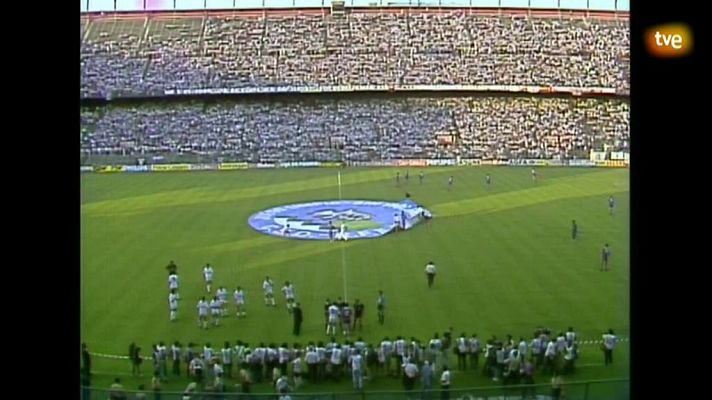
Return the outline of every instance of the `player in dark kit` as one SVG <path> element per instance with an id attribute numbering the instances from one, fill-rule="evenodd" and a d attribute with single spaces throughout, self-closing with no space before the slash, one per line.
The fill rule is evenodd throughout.
<path id="1" fill-rule="evenodd" d="M 327 298 L 324 305 L 325 326 L 325 329 L 328 328 L 329 316 L 329 307 L 330 307 L 332 303 L 329 298 Z"/>
<path id="2" fill-rule="evenodd" d="M 335 237 L 335 235 L 337 228 L 333 225 L 333 221 L 329 221 L 329 227 L 328 225 L 329 234 L 329 238 L 331 242 L 333 242 Z"/>
<path id="3" fill-rule="evenodd" d="M 486 179 L 486 183 L 489 187 L 491 183 L 491 177 L 489 173 L 487 173 L 485 179 Z"/>
<path id="4" fill-rule="evenodd" d="M 419 174 L 419 183 L 421 184 L 423 183 L 424 175 L 422 171 Z"/>
<path id="5" fill-rule="evenodd" d="M 409 179 L 409 171 L 407 170 L 405 174 L 405 181 L 407 182 Z"/>
<path id="6" fill-rule="evenodd" d="M 358 321 L 359 329 L 362 329 L 362 319 L 364 311 L 364 304 L 360 303 L 358 299 L 356 299 L 354 305 L 354 313 L 353 326 L 352 330 L 355 330 L 357 321 Z"/>
<path id="7" fill-rule="evenodd" d="M 613 196 L 612 195 L 608 197 L 609 213 L 611 215 L 613 215 L 613 213 L 615 205 L 615 200 Z"/>
<path id="8" fill-rule="evenodd" d="M 383 291 L 379 291 L 379 294 L 377 302 L 378 318 L 379 324 L 383 325 L 385 321 L 385 313 L 386 299 L 384 293 L 383 295 Z"/>
<path id="9" fill-rule="evenodd" d="M 578 228 L 578 227 L 575 220 L 572 220 L 572 239 L 576 240 L 575 239 L 577 238 Z"/>
<path id="10" fill-rule="evenodd" d="M 167 270 L 169 275 L 176 274 L 177 272 L 177 266 L 172 259 L 166 267 L 166 271 Z"/>
<path id="11" fill-rule="evenodd" d="M 302 310 L 300 306 L 300 303 L 296 303 L 294 307 L 292 308 L 293 318 L 293 333 L 295 336 L 299 336 L 300 334 L 301 325 L 303 320 L 303 315 Z"/>
<path id="12" fill-rule="evenodd" d="M 398 171 L 396 174 L 396 185 L 398 186 L 400 182 L 400 174 Z"/>
<path id="13" fill-rule="evenodd" d="M 606 243 L 603 248 L 602 251 L 602 258 L 601 271 L 608 271 L 608 265 L 611 253 L 610 249 L 608 244 Z"/>

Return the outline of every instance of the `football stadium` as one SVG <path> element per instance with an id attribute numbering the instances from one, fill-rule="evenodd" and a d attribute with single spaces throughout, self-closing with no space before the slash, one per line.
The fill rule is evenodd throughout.
<path id="1" fill-rule="evenodd" d="M 628 1 L 608 0 L 447 0 L 390 2 L 357 0 L 80 0 L 81 399 L 540 399 L 626 399 L 630 398 L 629 276 L 630 44 Z"/>

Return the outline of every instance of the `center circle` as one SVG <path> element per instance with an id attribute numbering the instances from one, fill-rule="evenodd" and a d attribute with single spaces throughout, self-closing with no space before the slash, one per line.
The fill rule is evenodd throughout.
<path id="1" fill-rule="evenodd" d="M 411 200 L 407 199 L 400 202 L 391 202 L 364 200 L 335 200 L 292 204 L 275 207 L 258 212 L 249 217 L 248 222 L 253 229 L 267 235 L 309 240 L 332 240 L 333 228 L 339 229 L 343 223 L 349 240 L 358 239 L 376 238 L 387 234 L 393 231 L 398 227 L 402 229 L 409 229 L 422 220 L 430 217 L 430 213 Z"/>

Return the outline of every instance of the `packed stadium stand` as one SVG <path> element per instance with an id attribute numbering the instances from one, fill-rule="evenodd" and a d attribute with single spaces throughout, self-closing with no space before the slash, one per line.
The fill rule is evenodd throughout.
<path id="1" fill-rule="evenodd" d="M 83 18 L 81 28 L 81 97 L 160 96 L 170 89 L 262 87 L 284 85 L 485 85 L 524 85 L 616 88 L 618 92 L 627 93 L 629 89 L 629 23 L 615 16 L 591 18 L 532 15 L 486 15 L 471 9 L 430 12 L 419 9 L 399 9 L 374 12 L 353 12 L 338 16 L 319 9 L 196 15 L 188 14 L 155 15 L 143 18 Z"/>
<path id="2" fill-rule="evenodd" d="M 86 156 L 119 155 L 145 157 L 175 153 L 201 155 L 214 161 L 219 157 L 232 160 L 255 162 L 302 161 L 366 161 L 411 158 L 450 158 L 454 157 L 491 159 L 526 158 L 586 158 L 590 149 L 606 147 L 612 151 L 629 151 L 629 108 L 627 102 L 616 100 L 551 98 L 540 97 L 428 97 L 424 98 L 325 99 L 262 101 L 177 102 L 82 108 L 82 154 Z"/>
<path id="3" fill-rule="evenodd" d="M 629 20 L 614 13 L 561 15 L 469 9 L 361 9 L 334 16 L 326 9 L 296 9 L 190 13 L 168 13 L 106 16 L 84 15 L 81 21 L 81 99 L 143 98 L 140 102 L 83 106 L 81 112 L 81 152 L 83 162 L 115 160 L 133 162 L 139 157 L 154 162 L 177 157 L 187 161 L 222 162 L 363 161 L 452 158 L 491 159 L 560 159 L 587 158 L 590 150 L 629 151 Z M 607 89 L 618 96 L 597 98 L 478 94 L 360 97 L 254 99 L 243 96 L 238 100 L 181 100 L 159 103 L 145 98 L 166 97 L 172 90 L 295 87 L 334 87 L 376 86 L 407 89 L 413 85 L 448 87 L 455 85 L 484 85 L 587 88 Z"/>

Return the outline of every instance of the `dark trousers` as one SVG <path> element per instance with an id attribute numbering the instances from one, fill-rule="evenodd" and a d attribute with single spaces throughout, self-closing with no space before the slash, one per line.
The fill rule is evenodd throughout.
<path id="1" fill-rule="evenodd" d="M 224 372 L 226 377 L 231 378 L 232 367 L 232 363 L 225 363 L 224 366 Z"/>
<path id="2" fill-rule="evenodd" d="M 467 353 L 459 353 L 457 354 L 458 358 L 458 368 L 461 370 L 465 370 L 467 369 L 466 365 L 466 361 Z"/>
<path id="3" fill-rule="evenodd" d="M 552 398 L 553 400 L 557 400 L 561 398 L 560 397 L 562 389 L 560 388 L 553 388 L 552 391 Z"/>
<path id="4" fill-rule="evenodd" d="M 442 386 L 441 395 L 441 399 L 444 400 L 449 400 L 450 396 L 449 390 L 449 386 Z"/>
<path id="5" fill-rule="evenodd" d="M 534 383 L 532 376 L 526 375 L 525 374 L 522 378 L 522 385 L 524 385 L 522 389 L 522 398 L 525 399 L 529 396 L 531 395 L 531 397 L 535 397 L 535 388 L 533 387 Z"/>
<path id="6" fill-rule="evenodd" d="M 317 381 L 318 368 L 318 364 L 314 363 L 315 364 L 308 364 L 308 370 L 309 378 L 308 378 L 310 383 L 316 383 Z"/>
<path id="7" fill-rule="evenodd" d="M 293 333 L 294 335 L 298 336 L 300 333 L 301 325 L 301 321 L 297 322 L 294 322 Z"/>
<path id="8" fill-rule="evenodd" d="M 470 364 L 471 368 L 475 369 L 478 368 L 479 356 L 479 352 L 475 353 L 471 353 L 470 356 Z"/>
<path id="9" fill-rule="evenodd" d="M 161 398 L 161 391 L 159 390 L 154 390 L 154 400 L 160 400 Z"/>
<path id="10" fill-rule="evenodd" d="M 431 287 L 433 286 L 435 274 L 426 274 L 427 276 L 428 286 Z"/>
<path id="11" fill-rule="evenodd" d="M 362 329 L 362 316 L 355 316 L 353 321 L 352 330 L 356 330 L 356 327 L 358 321 L 359 329 Z"/>
<path id="12" fill-rule="evenodd" d="M 612 350 L 604 349 L 604 363 L 605 365 L 612 364 L 613 361 L 612 356 Z"/>
<path id="13" fill-rule="evenodd" d="M 172 371 L 173 375 L 180 376 L 180 361 L 179 359 L 177 360 L 173 360 L 172 369 Z"/>

